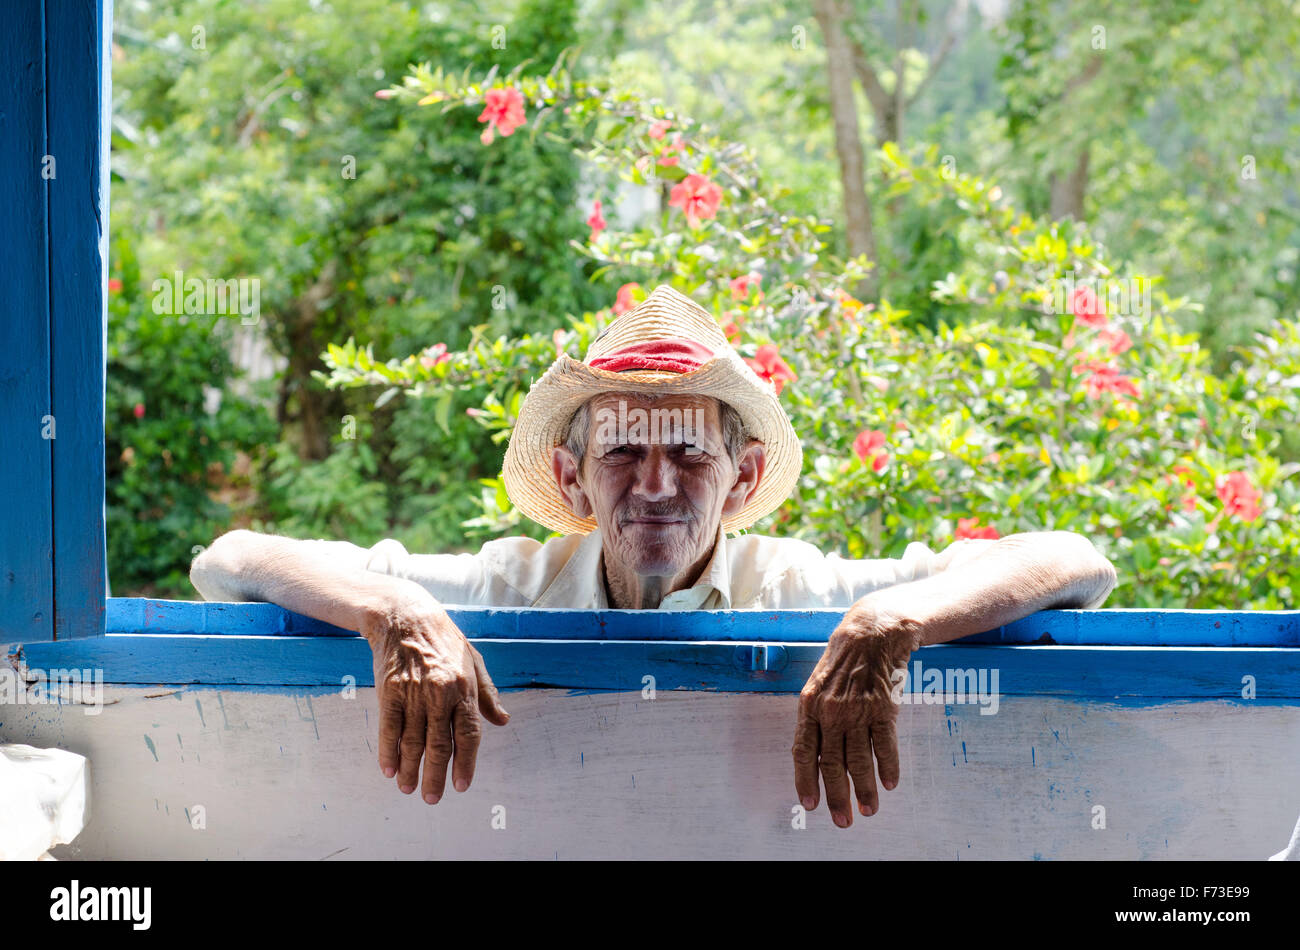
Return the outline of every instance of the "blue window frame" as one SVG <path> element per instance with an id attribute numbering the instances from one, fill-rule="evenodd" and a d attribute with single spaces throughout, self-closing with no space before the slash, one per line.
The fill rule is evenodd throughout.
<path id="1" fill-rule="evenodd" d="M 7 4 L 0 45 L 0 203 L 6 228 L 4 253 L 0 261 L 0 409 L 0 495 L 6 508 L 0 522 L 0 629 L 12 640 L 59 640 L 103 635 L 106 586 L 104 515 L 104 421 L 108 204 L 109 52 L 110 0 L 42 0 Z"/>
<path id="2" fill-rule="evenodd" d="M 106 682 L 337 687 L 349 677 L 356 686 L 373 685 L 369 648 L 359 636 L 267 605 L 190 603 L 106 597 L 104 425 L 111 3 L 107 0 L 45 0 L 10 5 L 0 39 L 0 205 L 9 229 L 0 262 L 0 474 L 0 637 L 24 645 L 27 663 L 44 668 L 103 666 Z M 1199 698 L 1241 700 L 1243 678 L 1255 683 L 1257 702 L 1295 702 L 1300 689 L 1300 611 L 1248 612 L 1114 610 L 1046 611 L 959 643 L 933 647 L 946 667 L 995 666 L 1015 672 L 1004 692 L 1141 702 Z M 474 640 L 499 686 L 613 689 L 672 688 L 794 692 L 800 689 L 840 616 L 838 611 L 600 612 L 452 608 L 452 618 Z"/>

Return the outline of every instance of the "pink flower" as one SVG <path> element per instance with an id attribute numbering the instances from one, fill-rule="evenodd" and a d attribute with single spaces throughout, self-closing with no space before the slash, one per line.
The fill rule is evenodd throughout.
<path id="1" fill-rule="evenodd" d="M 447 347 L 445 343 L 436 343 L 427 348 L 422 355 L 420 359 L 420 364 L 427 369 L 431 369 L 435 366 L 451 359 L 450 355 L 447 351 Z"/>
<path id="2" fill-rule="evenodd" d="M 1104 345 L 1108 345 L 1111 354 L 1118 355 L 1131 348 L 1132 341 L 1128 334 L 1121 329 L 1114 329 L 1107 327 L 1099 331 L 1098 338 Z"/>
<path id="3" fill-rule="evenodd" d="M 638 283 L 628 283 L 621 286 L 617 292 L 616 299 L 612 309 L 615 314 L 621 314 L 631 309 L 635 306 L 635 301 L 633 297 L 633 292 L 641 287 Z"/>
<path id="4" fill-rule="evenodd" d="M 374 95 L 376 98 L 385 99 L 393 98 L 396 93 L 391 89 L 386 88 L 375 91 Z"/>
<path id="5" fill-rule="evenodd" d="M 494 129 L 504 137 L 511 135 L 516 128 L 526 122 L 523 95 L 512 87 L 497 87 L 487 91 L 485 95 L 485 106 L 478 118 L 478 122 L 486 122 L 487 126 L 480 137 L 484 145 L 492 143 Z"/>
<path id="6" fill-rule="evenodd" d="M 959 518 L 954 540 L 958 540 L 970 538 L 985 539 L 997 539 L 1001 536 L 993 526 L 979 526 L 979 516 L 968 518 Z"/>
<path id="7" fill-rule="evenodd" d="M 658 160 L 658 165 L 667 167 L 675 166 L 679 163 L 679 159 L 684 149 L 681 132 L 677 132 L 671 143 L 665 146 Z"/>
<path id="8" fill-rule="evenodd" d="M 1262 496 L 1251 483 L 1248 475 L 1241 471 L 1235 471 L 1216 478 L 1216 494 L 1223 503 L 1227 514 L 1238 517 L 1247 522 L 1252 521 L 1260 515 L 1259 501 Z"/>
<path id="9" fill-rule="evenodd" d="M 107 281 L 107 287 L 108 291 L 113 293 L 120 292 L 124 286 L 120 279 L 112 278 Z"/>
<path id="10" fill-rule="evenodd" d="M 865 464 L 870 464 L 875 472 L 881 471 L 889 461 L 888 453 L 881 451 L 886 441 L 886 433 L 880 430 L 862 430 L 855 437 L 852 448 L 857 457 Z"/>
<path id="11" fill-rule="evenodd" d="M 650 125 L 648 132 L 649 137 L 653 139 L 659 140 L 663 139 L 666 132 L 671 126 L 670 120 L 657 120 Z"/>
<path id="12" fill-rule="evenodd" d="M 670 193 L 669 206 L 680 207 L 685 214 L 689 226 L 695 229 L 700 219 L 714 218 L 722 200 L 722 189 L 701 174 L 691 174 L 674 186 Z"/>
<path id="13" fill-rule="evenodd" d="M 1120 374 L 1115 367 L 1100 361 L 1090 361 L 1075 365 L 1073 373 L 1091 372 L 1085 382 L 1088 398 L 1097 399 L 1105 392 L 1113 392 L 1139 399 L 1141 393 L 1130 377 Z"/>
<path id="14" fill-rule="evenodd" d="M 754 271 L 730 280 L 730 289 L 734 300 L 743 300 L 749 296 L 750 285 L 758 285 L 761 281 L 761 275 Z M 762 291 L 758 290 L 758 299 L 762 300 Z"/>
<path id="15" fill-rule="evenodd" d="M 744 358 L 745 362 L 760 378 L 774 383 L 776 394 L 779 395 L 785 382 L 797 380 L 797 376 L 793 371 L 781 358 L 777 346 L 773 344 L 765 344 L 757 348 L 755 358 Z"/>
<path id="16" fill-rule="evenodd" d="M 593 229 L 589 238 L 589 242 L 594 242 L 602 231 L 607 228 L 607 224 L 601 213 L 602 208 L 600 199 L 594 200 L 594 209 L 590 217 L 586 220 L 586 224 Z"/>
<path id="17" fill-rule="evenodd" d="M 142 418 L 145 414 L 145 405 L 142 403 L 137 403 L 133 408 L 134 416 L 138 419 Z"/>
<path id="18" fill-rule="evenodd" d="M 1070 310 L 1078 321 L 1090 326 L 1099 327 L 1107 326 L 1107 317 L 1102 311 L 1100 302 L 1095 292 L 1090 287 L 1084 286 L 1075 289 L 1070 299 Z"/>

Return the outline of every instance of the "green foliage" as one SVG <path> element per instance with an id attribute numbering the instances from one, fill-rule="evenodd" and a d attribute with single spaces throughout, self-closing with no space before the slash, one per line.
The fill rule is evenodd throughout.
<path id="1" fill-rule="evenodd" d="M 975 517 L 1001 534 L 1062 528 L 1087 535 L 1117 564 L 1123 584 L 1111 603 L 1133 606 L 1282 607 L 1292 599 L 1300 540 L 1285 528 L 1300 510 L 1300 492 L 1289 478 L 1300 466 L 1277 455 L 1282 435 L 1300 408 L 1300 324 L 1280 321 L 1220 379 L 1210 373 L 1195 334 L 1182 333 L 1173 315 L 1190 304 L 1166 295 L 1155 280 L 1110 270 L 1103 249 L 1081 224 L 1037 221 L 1014 210 L 997 186 L 946 167 L 932 147 L 919 161 L 888 142 L 878 158 L 889 172 L 888 196 L 916 201 L 960 247 L 962 267 L 934 285 L 932 296 L 953 317 L 934 328 L 907 326 L 907 313 L 882 300 L 877 307 L 846 295 L 862 271 L 826 256 L 820 222 L 785 214 L 765 195 L 747 152 L 638 97 L 571 80 L 558 65 L 544 81 L 516 74 L 495 81 L 518 88 L 531 107 L 552 118 L 548 133 L 642 181 L 664 146 L 649 134 L 651 123 L 669 119 L 687 144 L 671 179 L 693 173 L 726 183 L 718 213 L 691 227 L 670 215 L 631 233 L 604 234 L 579 251 L 646 283 L 668 282 L 742 328 L 741 353 L 753 357 L 759 345 L 774 344 L 799 377 L 781 395 L 805 448 L 805 469 L 796 493 L 766 526 L 857 557 L 898 556 L 911 539 L 942 547 L 958 533 L 958 519 Z M 382 362 L 352 343 L 327 352 L 331 386 L 372 387 L 438 400 L 491 385 L 478 420 L 502 436 L 517 415 L 523 373 L 541 371 L 560 346 L 577 355 L 612 314 L 602 309 L 573 319 L 568 333 L 482 340 L 430 366 L 417 355 Z M 466 86 L 435 71 L 416 70 L 398 95 L 415 102 L 476 106 L 488 83 Z M 1135 294 L 1119 314 L 1076 320 L 1069 281 L 1100 291 L 1132 279 Z M 1219 490 L 1229 473 L 1242 473 L 1260 493 L 1257 517 L 1226 512 Z M 497 483 L 484 483 L 478 526 L 510 529 L 507 506 Z M 884 437 L 882 466 L 854 452 L 855 440 L 874 430 Z M 729 281 L 748 272 L 762 275 L 762 293 L 735 294 Z M 1121 330 L 1131 346 L 1112 345 Z"/>
<path id="2" fill-rule="evenodd" d="M 233 394 L 226 386 L 237 377 L 231 365 L 222 318 L 155 315 L 130 244 L 121 237 L 114 242 L 109 301 L 106 409 L 106 510 L 108 554 L 114 591 L 145 590 L 158 595 L 189 595 L 188 571 L 196 545 L 206 545 L 230 526 L 231 508 L 213 496 L 238 494 L 248 479 L 234 473 L 237 452 L 250 453 L 275 436 L 273 424 L 260 408 Z M 220 404 L 213 413 L 205 407 L 205 389 L 220 394 Z"/>

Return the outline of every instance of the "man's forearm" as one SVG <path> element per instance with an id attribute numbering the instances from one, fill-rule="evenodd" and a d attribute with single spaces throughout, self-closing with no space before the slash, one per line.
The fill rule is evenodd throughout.
<path id="1" fill-rule="evenodd" d="M 1008 535 L 964 564 L 916 581 L 878 590 L 863 598 L 870 606 L 918 625 L 922 644 L 941 643 L 993 629 L 1045 609 L 1098 607 L 1116 584 L 1115 568 L 1082 535 L 1050 531 Z"/>
<path id="2" fill-rule="evenodd" d="M 426 600 L 432 602 L 432 596 L 421 586 L 411 581 L 365 570 L 365 549 L 341 542 L 309 542 L 236 530 L 220 537 L 196 558 L 191 569 L 191 581 L 205 599 L 267 602 L 353 631 L 364 631 L 368 626 L 367 621 L 403 602 Z"/>

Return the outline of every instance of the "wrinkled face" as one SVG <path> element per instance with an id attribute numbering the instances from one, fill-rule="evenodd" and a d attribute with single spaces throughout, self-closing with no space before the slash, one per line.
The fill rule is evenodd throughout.
<path id="1" fill-rule="evenodd" d="M 752 441 L 736 464 L 732 462 L 725 444 L 717 400 L 704 396 L 676 395 L 649 402 L 631 394 L 615 393 L 598 395 L 590 404 L 587 450 L 580 474 L 568 449 L 556 449 L 555 473 L 561 489 L 580 518 L 593 514 L 604 538 L 606 557 L 643 576 L 672 577 L 683 573 L 711 551 L 723 515 L 739 510 L 755 490 L 762 471 L 762 446 Z"/>

